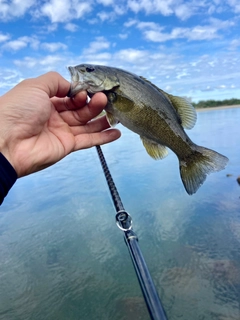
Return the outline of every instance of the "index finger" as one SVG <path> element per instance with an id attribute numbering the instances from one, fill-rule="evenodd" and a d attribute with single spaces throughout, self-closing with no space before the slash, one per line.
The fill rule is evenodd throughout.
<path id="1" fill-rule="evenodd" d="M 54 104 L 55 108 L 58 112 L 71 111 L 73 111 L 83 107 L 87 104 L 87 92 L 85 91 L 81 91 L 83 92 L 80 92 L 73 98 L 66 97 L 62 98 L 55 97 L 51 98 L 52 103 Z"/>

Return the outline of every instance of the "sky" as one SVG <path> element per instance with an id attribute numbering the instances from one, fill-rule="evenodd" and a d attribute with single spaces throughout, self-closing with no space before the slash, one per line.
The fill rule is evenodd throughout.
<path id="1" fill-rule="evenodd" d="M 172 94 L 187 97 L 196 102 L 210 99 L 221 100 L 231 98 L 240 98 L 240 0 L 234 0 L 117 0 L 91 0 L 87 1 L 75 0 L 52 0 L 48 1 L 20 0 L 0 0 L 0 96 L 25 78 L 35 77 L 51 70 L 57 71 L 70 82 L 70 77 L 67 67 L 85 63 L 106 65 L 121 68 L 146 78 L 162 89 Z"/>

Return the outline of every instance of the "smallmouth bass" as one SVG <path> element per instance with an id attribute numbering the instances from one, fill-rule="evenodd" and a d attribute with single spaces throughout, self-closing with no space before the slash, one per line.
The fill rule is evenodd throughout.
<path id="1" fill-rule="evenodd" d="M 196 122 L 196 111 L 186 99 L 168 94 L 144 78 L 123 70 L 117 68 L 98 65 L 83 64 L 73 67 L 68 67 L 71 75 L 71 87 L 68 95 L 72 97 L 80 91 L 86 90 L 91 98 L 97 92 L 102 92 L 107 96 L 108 102 L 105 109 L 109 123 L 113 126 L 119 122 L 126 127 L 139 135 L 148 154 L 155 159 L 161 159 L 167 156 L 168 152 L 167 148 L 171 149 L 177 156 L 179 160 L 180 173 L 183 184 L 188 194 L 194 194 L 205 180 L 208 174 L 224 169 L 228 161 L 228 158 L 212 150 L 199 146 L 192 142 L 184 130 L 193 128 Z"/>

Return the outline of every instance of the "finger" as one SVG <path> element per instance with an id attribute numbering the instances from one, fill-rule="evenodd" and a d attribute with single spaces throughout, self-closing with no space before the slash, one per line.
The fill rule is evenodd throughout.
<path id="1" fill-rule="evenodd" d="M 63 97 L 65 98 L 59 98 L 55 97 L 51 98 L 51 100 L 54 105 L 55 109 L 59 112 L 67 111 L 71 110 L 75 110 L 84 107 L 87 103 L 87 92 L 85 91 L 81 91 L 83 92 L 79 92 L 74 98 Z"/>
<path id="2" fill-rule="evenodd" d="M 60 114 L 62 118 L 67 124 L 71 126 L 82 125 L 86 124 L 89 121 L 94 118 L 102 112 L 106 104 L 107 100 L 106 96 L 102 93 L 98 93 L 93 96 L 93 97 L 89 103 L 82 108 L 74 111 L 63 112 L 61 113 Z"/>
<path id="3" fill-rule="evenodd" d="M 75 137 L 77 134 L 88 133 L 100 132 L 109 128 L 110 126 L 105 116 L 98 118 L 95 120 L 88 122 L 86 125 L 82 126 L 70 126 L 71 131 Z"/>
<path id="4" fill-rule="evenodd" d="M 39 88 L 46 92 L 50 98 L 55 96 L 58 97 L 65 97 L 67 94 L 70 88 L 70 83 L 59 74 L 59 73 L 51 71 L 38 77 L 33 79 L 29 79 L 31 85 Z"/>
<path id="5" fill-rule="evenodd" d="M 93 147 L 93 146 L 105 144 L 113 141 L 119 138 L 121 135 L 120 131 L 116 129 L 110 129 L 105 131 L 96 133 L 86 134 L 77 135 L 75 138 L 75 147 L 74 151 L 76 151 L 82 149 Z"/>
<path id="6" fill-rule="evenodd" d="M 101 92 L 98 92 L 93 96 L 88 105 L 88 114 L 85 115 L 88 117 L 90 116 L 90 120 L 91 119 L 95 117 L 101 113 L 106 106 L 107 102 L 107 98 L 105 94 Z"/>
<path id="7" fill-rule="evenodd" d="M 77 110 L 76 109 L 76 114 L 74 115 L 77 120 L 82 123 L 86 123 L 90 120 L 94 118 L 100 114 L 103 110 L 107 103 L 107 99 L 106 95 L 101 92 L 99 92 L 95 94 L 87 105 L 81 109 Z"/>

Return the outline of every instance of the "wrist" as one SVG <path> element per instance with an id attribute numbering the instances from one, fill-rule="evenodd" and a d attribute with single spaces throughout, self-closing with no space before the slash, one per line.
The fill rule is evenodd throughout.
<path id="1" fill-rule="evenodd" d="M 16 181 L 18 177 L 16 172 L 15 170 L 2 153 L 0 151 L 0 206 L 1 204 L 8 193 Z"/>
<path id="2" fill-rule="evenodd" d="M 1 137 L 0 140 L 0 152 L 8 162 L 15 171 L 17 175 L 17 171 L 14 165 L 14 162 L 11 156 L 6 143 L 4 142 L 6 141 L 1 140 Z"/>
<path id="3" fill-rule="evenodd" d="M 5 122 L 1 122 L 1 118 L 0 121 L 0 152 L 13 168 L 17 174 L 18 175 L 17 169 L 15 168 L 14 159 L 11 155 L 10 149 L 11 151 L 12 140 L 14 140 L 10 137 L 12 136 L 10 131 L 8 127 L 7 129 L 5 124 L 6 124 L 7 120 Z"/>

